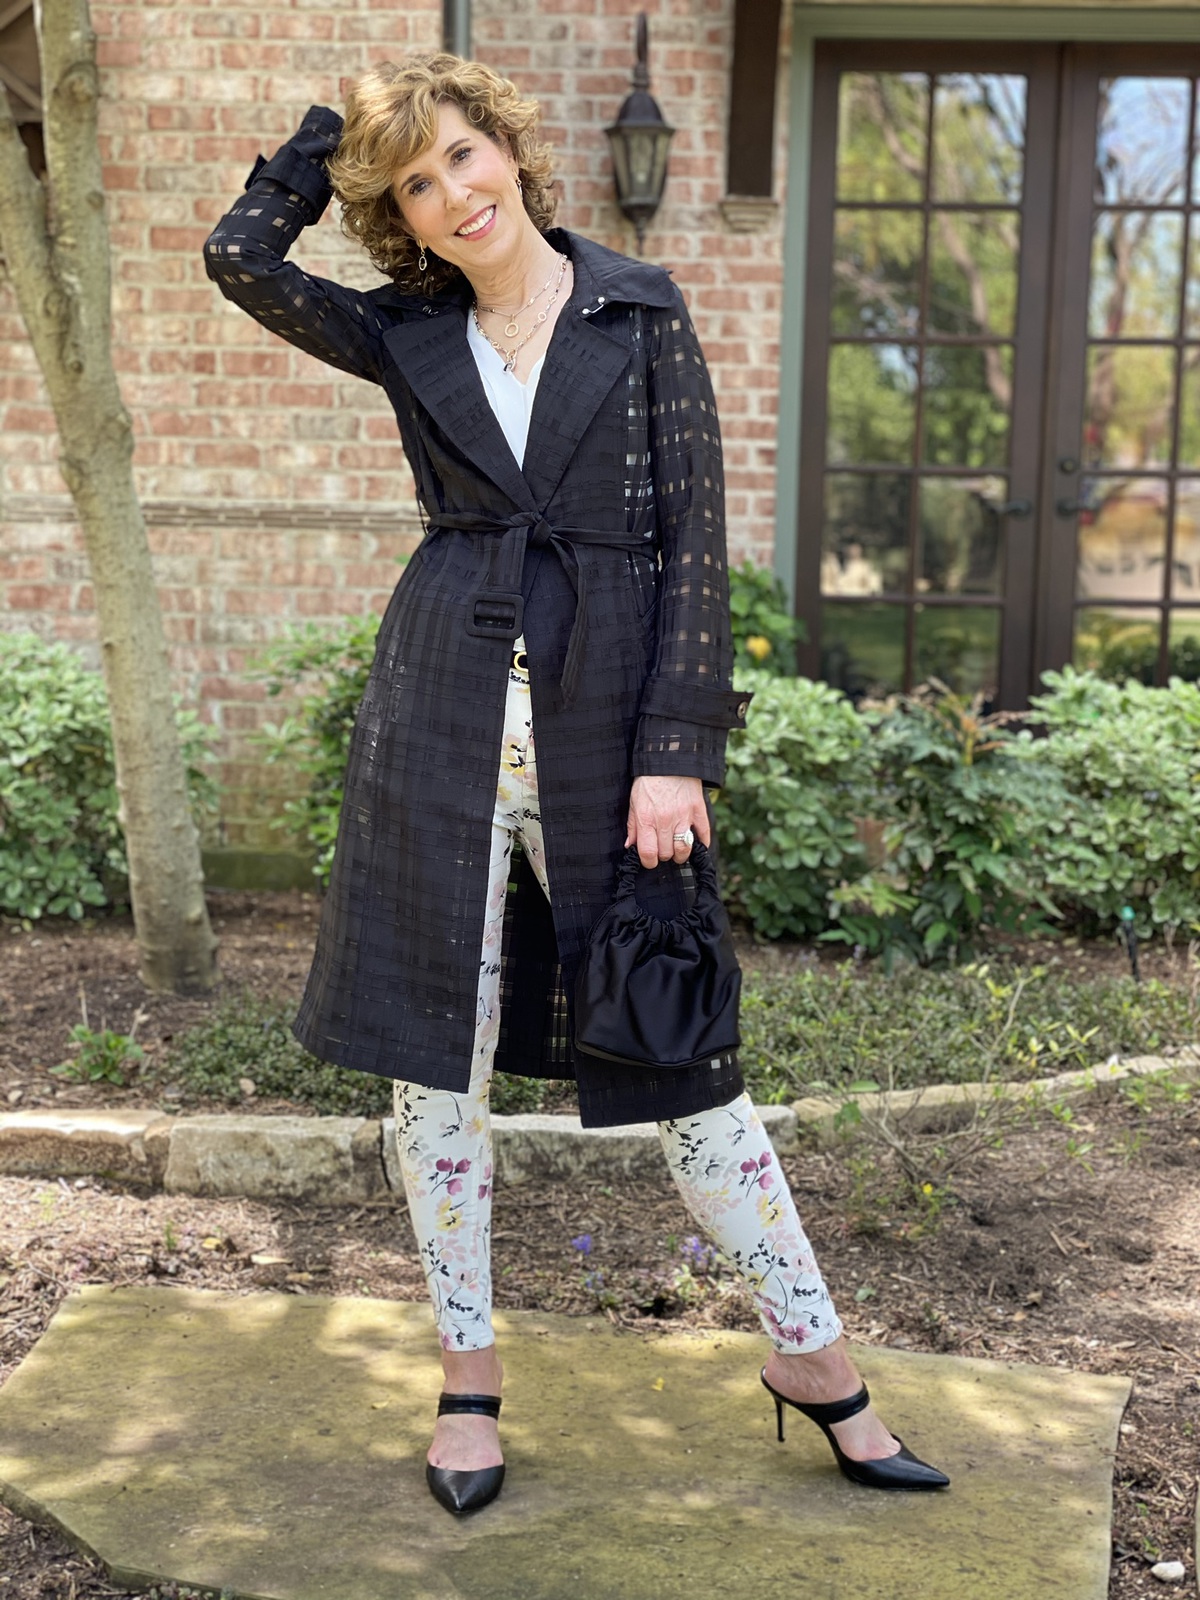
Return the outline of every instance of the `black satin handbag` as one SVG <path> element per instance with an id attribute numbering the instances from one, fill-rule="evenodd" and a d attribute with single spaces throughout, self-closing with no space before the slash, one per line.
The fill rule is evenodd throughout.
<path id="1" fill-rule="evenodd" d="M 595 924 L 589 936 L 575 989 L 575 1038 L 579 1050 L 629 1066 L 683 1069 L 700 1065 L 735 1050 L 739 1046 L 738 1018 L 741 978 L 726 913 L 719 896 L 715 868 L 706 848 L 694 842 L 690 862 L 695 876 L 695 897 L 689 909 L 667 922 L 650 915 L 636 902 L 635 889 L 640 863 L 635 845 L 628 848 L 619 868 L 614 902 Z"/>

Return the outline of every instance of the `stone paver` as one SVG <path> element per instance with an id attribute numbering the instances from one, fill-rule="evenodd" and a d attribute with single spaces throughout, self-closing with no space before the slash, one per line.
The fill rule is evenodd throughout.
<path id="1" fill-rule="evenodd" d="M 884 1494 L 852 1486 L 837 1473 L 820 1434 L 791 1412 L 786 1446 L 775 1443 L 772 1407 L 757 1378 L 765 1343 L 751 1334 L 720 1333 L 641 1338 L 603 1320 L 499 1313 L 508 1376 L 503 1424 L 510 1478 L 498 1503 L 459 1523 L 428 1498 L 422 1465 L 440 1378 L 428 1308 L 375 1300 L 92 1286 L 65 1301 L 46 1333 L 0 1392 L 0 1498 L 21 1514 L 57 1524 L 130 1588 L 168 1579 L 230 1591 L 240 1600 L 736 1600 L 784 1594 L 811 1600 L 1105 1600 L 1107 1584 L 1112 1463 L 1126 1380 L 1011 1364 L 863 1348 L 859 1362 L 893 1428 L 954 1477 L 942 1495 Z"/>

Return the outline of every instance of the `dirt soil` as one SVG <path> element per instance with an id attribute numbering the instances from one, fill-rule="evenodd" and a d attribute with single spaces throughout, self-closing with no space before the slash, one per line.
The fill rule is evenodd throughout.
<path id="1" fill-rule="evenodd" d="M 1110 1600 L 1169 1592 L 1148 1573 L 1158 1559 L 1182 1559 L 1189 1573 L 1180 1592 L 1195 1592 L 1193 1552 L 1200 1435 L 1200 1103 L 1158 1099 L 1139 1107 L 1118 1098 L 1077 1113 L 1073 1123 L 1013 1121 L 997 1147 L 965 1149 L 923 1202 L 886 1152 L 801 1153 L 784 1162 L 851 1341 L 1124 1374 L 1135 1384 L 1117 1451 Z M 0 1383 L 33 1345 L 64 1296 L 85 1283 L 168 1285 L 424 1299 L 423 1282 L 401 1202 L 358 1208 L 281 1205 L 160 1195 L 101 1181 L 0 1178 Z M 749 1300 L 727 1273 L 685 1272 L 683 1250 L 693 1228 L 664 1172 L 660 1180 L 617 1186 L 515 1186 L 499 1192 L 496 1216 L 496 1300 L 500 1307 L 596 1314 L 598 1302 L 626 1338 L 649 1338 L 684 1327 L 756 1328 Z M 61 1086 L 45 1069 L 64 1055 L 84 984 L 90 1019 L 126 1031 L 139 1006 L 149 1012 L 137 1035 L 153 1052 L 213 1003 L 147 997 L 138 982 L 128 928 L 99 923 L 91 928 L 0 932 L 0 1097 L 22 1091 L 13 1104 L 115 1105 L 123 1098 L 109 1086 Z M 300 894 L 214 898 L 227 996 L 248 988 L 266 996 L 293 993 L 304 977 L 315 924 L 315 902 Z M 0 1508 L 0 1600 L 88 1600 L 125 1595 L 51 1530 L 33 1527 Z M 1079 956 L 1080 967 L 1113 963 L 1107 948 Z M 570 1242 L 587 1233 L 593 1243 L 586 1259 Z"/>

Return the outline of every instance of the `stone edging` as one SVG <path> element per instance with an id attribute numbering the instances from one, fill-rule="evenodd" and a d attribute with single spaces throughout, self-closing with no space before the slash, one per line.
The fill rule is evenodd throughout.
<path id="1" fill-rule="evenodd" d="M 0 1174 L 32 1177 L 105 1176 L 134 1180 L 169 1193 L 363 1204 L 402 1194 L 393 1118 L 218 1115 L 174 1116 L 153 1109 L 92 1112 L 45 1109 L 0 1114 Z M 501 1183 L 582 1178 L 609 1182 L 641 1176 L 662 1156 L 654 1124 L 584 1130 L 574 1115 L 493 1116 L 495 1171 Z M 777 1151 L 795 1147 L 798 1119 L 788 1106 L 767 1106 L 759 1112 Z"/>
<path id="2" fill-rule="evenodd" d="M 1027 1103 L 1069 1104 L 1110 1095 L 1121 1081 L 1168 1071 L 1177 1081 L 1200 1082 L 1200 1046 L 1188 1046 L 1175 1057 L 1141 1056 L 1024 1082 L 1013 1080 L 929 1086 L 912 1090 L 809 1097 L 792 1103 L 800 1126 L 822 1146 L 836 1144 L 843 1136 L 834 1125 L 840 1106 L 850 1099 L 857 1105 L 863 1122 L 869 1125 L 887 1124 L 908 1134 L 948 1131 L 968 1125 L 976 1116 L 1001 1101 L 1015 1107 Z"/>
<path id="3" fill-rule="evenodd" d="M 47 1109 L 0 1114 L 0 1174 L 31 1177 L 109 1176 L 180 1194 L 366 1204 L 383 1202 L 402 1193 L 392 1118 L 217 1115 L 172 1116 L 155 1109 L 89 1112 Z M 866 1125 L 886 1122 L 911 1134 L 961 1127 L 992 1102 L 1075 1101 L 1110 1091 L 1121 1080 L 1167 1070 L 1177 1078 L 1200 1082 L 1200 1048 L 1190 1048 L 1174 1059 L 1147 1056 L 1023 1083 L 940 1085 L 917 1090 L 853 1095 Z M 576 1179 L 610 1181 L 642 1177 L 661 1158 L 654 1124 L 583 1130 L 577 1117 L 552 1115 L 493 1116 L 496 1177 L 501 1182 Z M 827 1145 L 841 1137 L 833 1123 L 842 1100 L 833 1094 L 758 1109 L 777 1152 L 795 1148 L 799 1138 Z"/>

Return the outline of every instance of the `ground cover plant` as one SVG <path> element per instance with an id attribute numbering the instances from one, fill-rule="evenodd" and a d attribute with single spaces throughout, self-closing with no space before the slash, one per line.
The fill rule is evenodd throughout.
<path id="1" fill-rule="evenodd" d="M 1024 1080 L 1116 1057 L 1180 1049 L 1200 1036 L 1196 981 L 1173 985 L 1154 979 L 1139 984 L 1119 973 L 1082 980 L 1047 965 L 1020 966 L 1001 961 L 936 972 L 904 968 L 892 974 L 849 960 L 771 976 L 750 973 L 744 982 L 741 1020 L 743 1068 L 751 1095 L 758 1103 L 784 1103 L 809 1093 L 843 1094 L 853 1088 L 908 1088 L 992 1078 Z M 210 1016 L 175 1039 L 146 1087 L 170 1083 L 189 1101 L 245 1102 L 247 1079 L 255 1095 L 291 1100 L 324 1115 L 390 1115 L 390 1081 L 327 1066 L 305 1053 L 289 1031 L 295 1003 L 246 995 L 225 1000 Z M 491 1107 L 500 1114 L 572 1107 L 571 1085 L 497 1074 Z"/>

